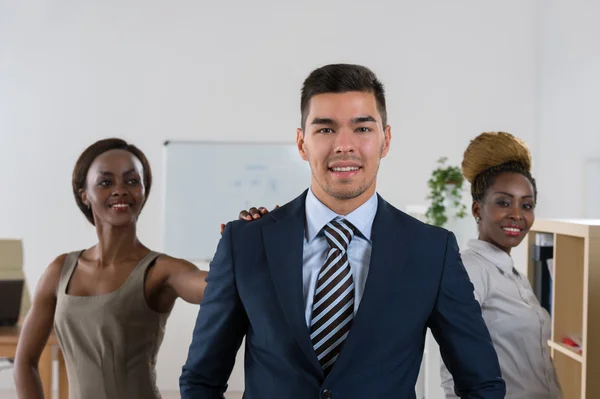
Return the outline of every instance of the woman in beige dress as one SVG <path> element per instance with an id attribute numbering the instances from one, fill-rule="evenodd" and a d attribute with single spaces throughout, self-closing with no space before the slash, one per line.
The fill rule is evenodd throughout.
<path id="1" fill-rule="evenodd" d="M 74 399 L 160 399 L 155 379 L 156 356 L 164 335 L 165 324 L 177 298 L 199 305 L 203 297 L 206 274 L 189 262 L 152 251 L 140 242 L 136 233 L 137 220 L 148 197 L 152 182 L 151 170 L 145 155 L 136 147 L 120 139 L 107 139 L 96 142 L 85 150 L 76 162 L 72 178 L 73 193 L 78 206 L 90 223 L 96 227 L 98 243 L 90 248 L 60 255 L 46 269 L 38 283 L 32 306 L 23 324 L 15 361 L 15 381 L 19 398 L 40 399 L 43 395 L 37 364 L 48 337 L 54 328 L 65 357 L 69 383 L 69 398 Z"/>

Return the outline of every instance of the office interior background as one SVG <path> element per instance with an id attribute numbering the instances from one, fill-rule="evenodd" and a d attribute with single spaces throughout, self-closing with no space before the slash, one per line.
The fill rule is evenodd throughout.
<path id="1" fill-rule="evenodd" d="M 592 201 L 600 187 L 600 176 L 588 176 L 589 165 L 600 162 L 600 2 L 591 0 L 508 0 L 504 1 L 308 0 L 289 3 L 271 0 L 217 2 L 177 1 L 0 1 L 0 168 L 3 178 L 0 193 L 0 238 L 23 238 L 25 276 L 32 291 L 45 267 L 59 254 L 95 244 L 95 232 L 74 204 L 70 184 L 72 168 L 80 152 L 95 140 L 115 136 L 131 141 L 147 154 L 155 175 L 152 192 L 139 221 L 138 234 L 147 247 L 163 250 L 164 208 L 164 181 L 163 144 L 165 140 L 191 140 L 293 143 L 300 118 L 299 105 L 301 83 L 310 71 L 324 64 L 342 62 L 363 64 L 374 70 L 386 87 L 389 120 L 393 136 L 390 154 L 382 162 L 378 183 L 378 192 L 399 209 L 427 204 L 427 181 L 439 157 L 447 157 L 450 164 L 459 165 L 468 141 L 483 131 L 508 131 L 525 140 L 532 152 L 539 193 L 537 218 L 595 218 Z M 157 375 L 160 390 L 178 391 L 178 380 L 187 352 L 198 307 L 179 301 L 172 313 L 158 358 Z M 230 380 L 230 391 L 243 391 L 243 366 L 238 363 Z M 12 372 L 0 370 L 0 390 L 13 390 Z M 198 183 L 214 170 L 198 170 Z M 471 205 L 467 189 L 464 204 Z"/>

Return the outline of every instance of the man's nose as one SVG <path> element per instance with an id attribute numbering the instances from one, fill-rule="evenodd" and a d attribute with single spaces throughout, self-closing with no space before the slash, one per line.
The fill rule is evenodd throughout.
<path id="1" fill-rule="evenodd" d="M 336 136 L 335 149 L 335 153 L 343 153 L 354 152 L 355 149 L 354 140 L 352 129 L 346 128 L 342 128 L 344 129 L 340 129 Z"/>

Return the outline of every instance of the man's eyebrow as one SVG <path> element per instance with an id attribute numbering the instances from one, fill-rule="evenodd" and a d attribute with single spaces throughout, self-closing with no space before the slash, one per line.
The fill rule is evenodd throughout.
<path id="1" fill-rule="evenodd" d="M 313 125 L 330 125 L 334 124 L 334 121 L 332 119 L 328 118 L 321 118 L 317 117 L 313 119 L 311 123 Z"/>
<path id="2" fill-rule="evenodd" d="M 362 116 L 354 118 L 352 121 L 353 124 L 356 124 L 370 122 L 376 123 L 377 122 L 375 118 L 369 115 L 365 115 L 367 116 Z"/>

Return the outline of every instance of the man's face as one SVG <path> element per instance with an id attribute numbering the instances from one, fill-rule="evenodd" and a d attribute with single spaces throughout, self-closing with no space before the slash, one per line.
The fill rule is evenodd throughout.
<path id="1" fill-rule="evenodd" d="M 334 201 L 357 199 L 361 202 L 365 201 L 375 192 L 376 178 L 381 158 L 385 157 L 389 149 L 391 137 L 391 128 L 383 125 L 374 94 L 367 92 L 326 93 L 313 96 L 310 101 L 304 130 L 297 129 L 297 144 L 301 157 L 310 163 L 312 175 L 311 187 L 316 196 L 323 202 L 327 197 Z"/>

